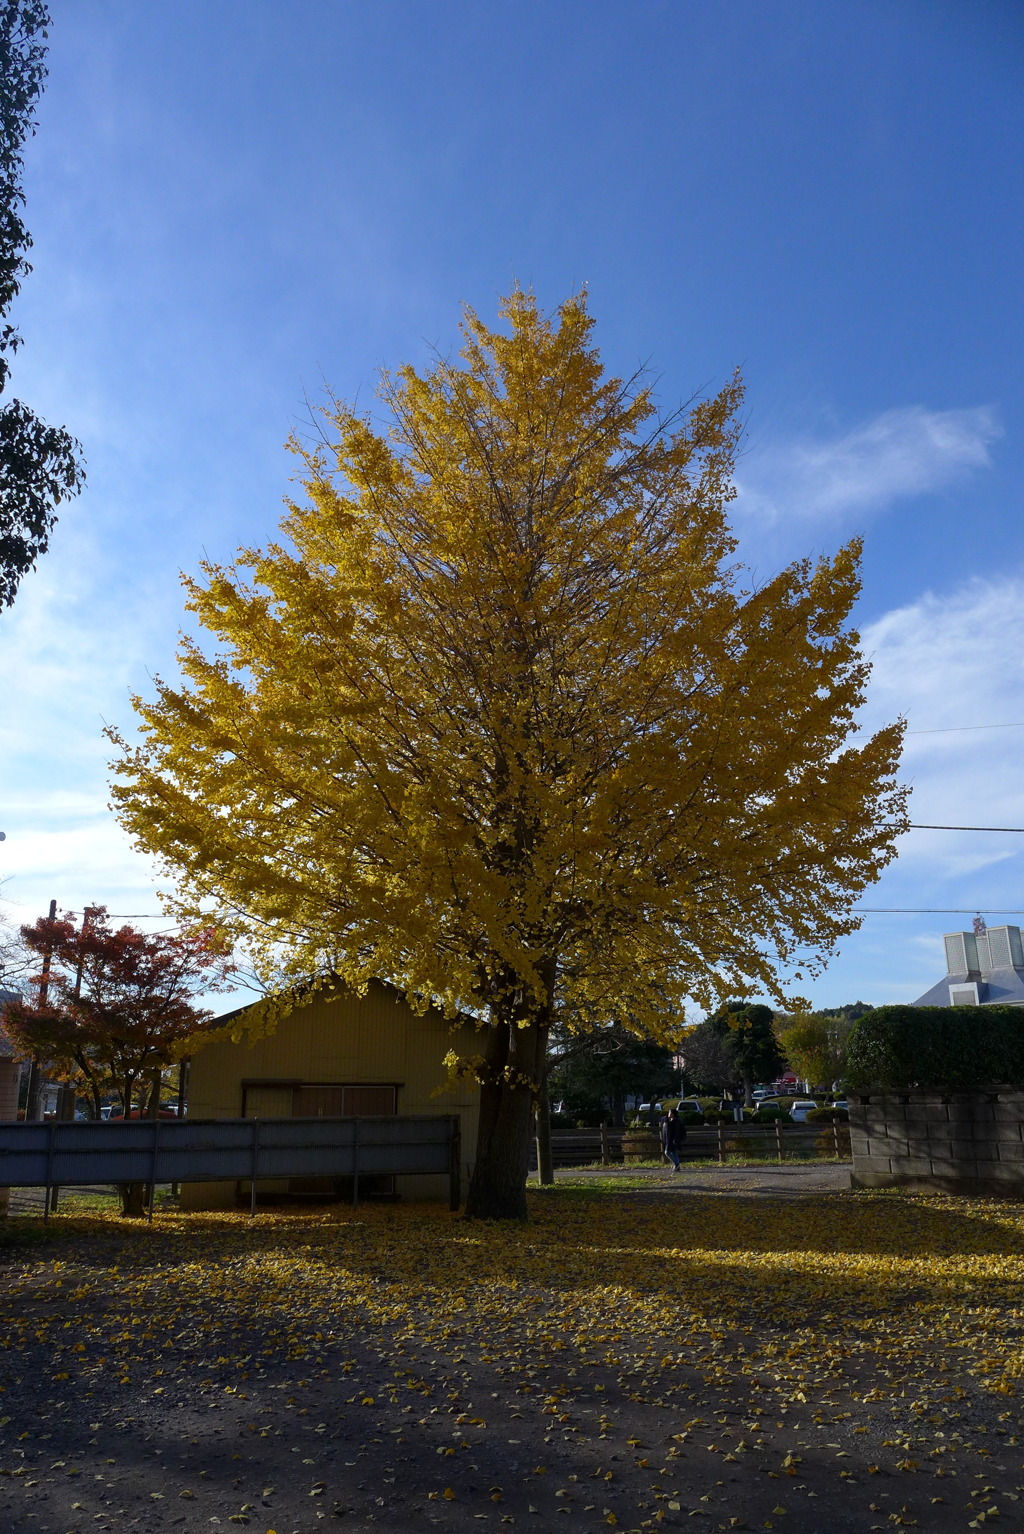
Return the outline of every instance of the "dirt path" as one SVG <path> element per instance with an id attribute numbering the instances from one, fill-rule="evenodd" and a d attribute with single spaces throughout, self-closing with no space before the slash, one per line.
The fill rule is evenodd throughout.
<path id="1" fill-rule="evenodd" d="M 320 1528 L 458 1533 L 506 1525 L 587 1534 L 613 1529 L 780 1529 L 809 1534 L 915 1527 L 944 1534 L 1000 1519 L 1008 1529 L 1021 1521 L 1020 1403 L 979 1376 L 980 1361 L 1020 1347 L 1019 1293 L 1024 1265 L 1024 1211 L 815 1191 L 808 1179 L 839 1176 L 839 1168 L 701 1172 L 671 1185 L 600 1194 L 596 1187 L 536 1195 L 536 1221 L 517 1229 L 467 1225 L 438 1211 L 381 1210 L 310 1217 L 158 1219 L 154 1228 L 58 1215 L 47 1243 L 0 1265 L 0 1528 L 7 1534 L 84 1534 L 88 1530 L 212 1532 L 228 1523 L 270 1534 L 309 1534 Z"/>

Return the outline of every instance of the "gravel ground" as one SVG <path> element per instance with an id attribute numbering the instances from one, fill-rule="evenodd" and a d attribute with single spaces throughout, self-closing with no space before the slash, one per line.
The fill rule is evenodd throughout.
<path id="1" fill-rule="evenodd" d="M 154 1227 L 58 1214 L 45 1244 L 8 1249 L 1 1267 L 0 1528 L 7 1534 L 84 1534 L 85 1529 L 211 1531 L 224 1524 L 248 1525 L 264 1534 L 309 1534 L 318 1528 L 461 1531 L 519 1523 L 533 1530 L 776 1528 L 806 1534 L 916 1527 L 942 1534 L 993 1522 L 1024 1527 L 1018 1401 L 980 1384 L 976 1371 L 929 1351 L 929 1318 L 915 1317 L 911 1348 L 899 1307 L 932 1303 L 886 1292 L 875 1315 L 865 1291 L 784 1276 L 774 1302 L 761 1305 L 741 1262 L 682 1281 L 656 1240 L 675 1219 L 674 1242 L 720 1220 L 714 1239 L 778 1227 L 783 1245 L 805 1219 L 837 1232 L 880 1209 L 879 1251 L 898 1225 L 925 1250 L 965 1239 L 1013 1264 L 1024 1251 L 1024 1211 L 996 1212 L 979 1235 L 970 1209 L 947 1200 L 938 1211 L 910 1201 L 832 1191 L 844 1168 L 682 1173 L 669 1188 L 571 1189 L 537 1197 L 537 1222 L 516 1231 L 475 1226 L 424 1209 L 242 1219 L 159 1216 Z M 1014 1314 L 1012 1277 L 985 1291 L 977 1327 Z M 829 1356 L 784 1355 L 814 1306 Z M 607 1253 L 603 1270 L 591 1272 L 597 1248 Z"/>

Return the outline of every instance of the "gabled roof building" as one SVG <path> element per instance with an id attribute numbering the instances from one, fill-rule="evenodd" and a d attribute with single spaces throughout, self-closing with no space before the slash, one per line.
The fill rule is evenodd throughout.
<path id="1" fill-rule="evenodd" d="M 445 1058 L 451 1052 L 466 1060 L 480 1054 L 480 1036 L 471 1018 L 447 1019 L 435 1007 L 417 1014 L 398 989 L 373 980 L 361 996 L 339 981 L 313 991 L 288 1013 L 273 1032 L 247 1036 L 244 1024 L 260 1005 L 240 1008 L 216 1020 L 214 1027 L 238 1022 L 240 1038 L 218 1038 L 197 1051 L 188 1071 L 188 1118 L 197 1119 L 418 1116 L 456 1113 L 461 1121 L 462 1181 L 467 1182 L 474 1163 L 480 1090 L 470 1077 L 449 1079 Z M 446 1176 L 389 1177 L 360 1177 L 362 1195 L 447 1200 L 449 1185 Z M 229 1208 L 249 1202 L 250 1185 L 214 1182 L 184 1183 L 181 1192 L 182 1207 L 189 1209 Z M 352 1196 L 350 1179 L 300 1179 L 260 1185 L 260 1198 Z"/>
<path id="2" fill-rule="evenodd" d="M 1019 927 L 1006 925 L 973 932 L 958 932 L 944 935 L 947 972 L 944 979 L 912 1003 L 918 1006 L 1024 1006 L 1024 945 Z"/>

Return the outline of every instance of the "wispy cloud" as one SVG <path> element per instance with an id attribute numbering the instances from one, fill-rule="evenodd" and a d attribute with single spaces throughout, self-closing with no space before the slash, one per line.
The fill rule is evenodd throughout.
<path id="1" fill-rule="evenodd" d="M 874 666 L 863 721 L 869 730 L 904 713 L 911 731 L 950 732 L 908 734 L 901 777 L 912 785 L 911 821 L 923 824 L 1024 827 L 1023 729 L 972 730 L 964 726 L 1013 725 L 1024 720 L 1024 576 L 1014 573 L 995 580 L 974 579 L 945 594 L 928 593 L 887 613 L 862 631 L 862 643 Z M 811 991 L 816 1002 L 826 1006 L 859 997 L 872 1002 L 911 1001 L 941 979 L 944 968 L 941 933 L 969 926 L 973 912 L 989 913 L 988 920 L 1024 923 L 1023 916 L 993 914 L 1024 908 L 1024 835 L 914 830 L 900 840 L 898 859 L 859 903 L 872 911 Z M 935 913 L 907 916 L 907 909 Z"/>
<path id="2" fill-rule="evenodd" d="M 929 594 L 882 617 L 864 630 L 862 640 L 873 666 L 867 715 L 872 726 L 902 713 L 909 719 L 902 775 L 913 785 L 912 820 L 924 824 L 1024 826 L 1024 795 L 1020 767 L 1024 729 L 975 730 L 966 726 L 1015 725 L 1024 720 L 1024 578 L 1014 576 L 994 581 L 975 579 L 947 596 Z M 912 898 L 894 904 L 989 905 L 1023 906 L 1020 859 L 1024 853 L 1024 837 L 1006 833 L 912 832 L 902 844 L 899 866 L 886 881 L 901 881 Z M 868 904 L 888 904 L 873 897 Z"/>
<path id="3" fill-rule="evenodd" d="M 132 729 L 129 687 L 147 688 L 147 665 L 167 661 L 178 597 L 173 567 L 157 578 L 147 569 L 135 582 L 114 570 L 108 553 L 100 548 L 92 524 L 74 509 L 59 525 L 53 548 L 25 582 L 15 604 L 0 620 L 0 679 L 4 704 L 0 716 L 0 759 L 5 764 L 0 792 L 0 828 L 8 835 L 0 850 L 1 907 L 20 921 L 44 911 L 51 896 L 67 909 L 105 900 L 115 911 L 156 909 L 152 863 L 132 852 L 128 840 L 107 809 L 110 746 L 103 736 L 104 719 Z"/>
<path id="4" fill-rule="evenodd" d="M 969 471 L 990 465 L 989 444 L 1002 433 L 994 411 L 986 406 L 935 412 L 917 405 L 886 411 L 844 435 L 824 440 L 792 440 L 754 452 L 740 463 L 736 509 L 741 515 L 772 524 L 788 519 L 837 521 L 849 515 L 863 515 L 882 509 L 894 501 L 942 488 Z"/>

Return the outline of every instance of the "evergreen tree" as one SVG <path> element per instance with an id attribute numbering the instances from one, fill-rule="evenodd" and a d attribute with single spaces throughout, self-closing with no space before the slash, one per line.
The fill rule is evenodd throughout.
<path id="1" fill-rule="evenodd" d="M 721 1041 L 725 1056 L 733 1070 L 733 1080 L 742 1082 L 746 1106 L 752 1105 L 752 1089 L 755 1081 L 773 1079 L 784 1067 L 786 1062 L 774 1030 L 775 1013 L 769 1006 L 734 1000 L 721 1008 L 709 1021 Z"/>
<path id="2" fill-rule="evenodd" d="M 671 1093 L 673 1086 L 673 1053 L 667 1046 L 640 1037 L 619 1023 L 580 1034 L 560 1030 L 560 1037 L 555 1040 L 549 1066 L 550 1076 L 549 1092 L 552 1100 L 564 1100 L 570 1115 L 621 1125 L 624 1121 L 626 1097 L 631 1096 L 651 1097 Z"/>

